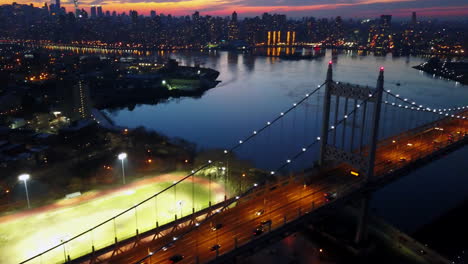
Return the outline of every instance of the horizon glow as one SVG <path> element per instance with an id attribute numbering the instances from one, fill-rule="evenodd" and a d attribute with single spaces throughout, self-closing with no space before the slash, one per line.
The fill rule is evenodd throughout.
<path id="1" fill-rule="evenodd" d="M 447 0 L 442 2 L 437 0 L 288 0 L 173 0 L 162 0 L 157 2 L 150 0 L 79 0 L 79 7 L 89 11 L 90 5 L 101 5 L 104 11 L 115 11 L 119 13 L 135 10 L 140 14 L 149 15 L 150 11 L 154 10 L 159 14 L 163 13 L 177 16 L 190 15 L 197 11 L 202 15 L 229 16 L 235 11 L 242 17 L 258 16 L 265 12 L 285 14 L 291 17 L 313 16 L 320 17 L 341 16 L 346 18 L 377 17 L 383 14 L 390 14 L 396 17 L 411 17 L 412 11 L 417 12 L 418 17 L 460 17 L 468 15 L 468 3 L 464 0 Z M 40 0 L 17 0 L 18 4 L 32 4 L 37 7 L 43 6 L 45 2 Z M 66 8 L 68 12 L 73 12 L 74 8 L 71 0 L 62 0 L 61 5 Z M 0 0 L 0 4 L 11 4 L 12 0 Z M 55 3 L 55 0 L 47 0 L 48 4 Z"/>

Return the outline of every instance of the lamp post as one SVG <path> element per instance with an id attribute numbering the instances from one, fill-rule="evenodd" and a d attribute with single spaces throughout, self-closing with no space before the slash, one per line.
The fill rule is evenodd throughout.
<path id="1" fill-rule="evenodd" d="M 27 186 L 27 181 L 30 177 L 30 175 L 28 174 L 20 174 L 18 178 L 19 180 L 24 182 L 26 194 L 28 208 L 30 208 L 30 204 L 28 191 Z"/>
<path id="2" fill-rule="evenodd" d="M 125 177 L 124 160 L 127 158 L 127 154 L 125 153 L 121 153 L 118 155 L 118 159 L 121 160 L 122 168 L 122 172 L 123 184 L 127 183 L 126 182 Z"/>

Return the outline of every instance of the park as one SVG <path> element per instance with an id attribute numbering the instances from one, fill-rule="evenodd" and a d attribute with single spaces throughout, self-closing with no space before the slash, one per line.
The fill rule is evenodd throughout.
<path id="1" fill-rule="evenodd" d="M 174 187 L 169 187 L 187 175 L 187 171 L 167 174 L 149 176 L 121 187 L 105 191 L 91 191 L 74 198 L 59 200 L 52 204 L 34 209 L 30 211 L 23 211 L 0 218 L 0 263 L 18 263 L 30 258 L 71 239 L 72 240 L 27 263 L 49 263 L 63 263 L 68 256 L 73 259 L 91 252 L 93 246 L 96 250 L 114 244 L 116 238 L 119 241 L 134 236 L 137 232 L 141 233 L 174 220 L 175 216 L 179 218 L 192 213 L 192 208 L 198 210 L 208 207 L 210 201 L 214 203 L 224 200 L 225 190 L 223 186 L 215 182 L 210 182 L 204 178 L 196 177 L 179 183 Z M 152 198 L 148 199 L 169 186 L 168 190 Z M 147 201 L 128 211 L 121 213 L 147 199 Z M 74 237 L 88 230 L 90 231 L 74 239 Z M 106 221 L 106 223 L 94 228 L 92 228 Z"/>

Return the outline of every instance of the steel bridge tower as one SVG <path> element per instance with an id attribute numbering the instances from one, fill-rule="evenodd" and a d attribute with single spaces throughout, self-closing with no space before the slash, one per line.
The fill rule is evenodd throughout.
<path id="1" fill-rule="evenodd" d="M 333 77 L 332 62 L 330 61 L 328 68 L 325 89 L 322 126 L 319 165 L 323 166 L 326 161 L 336 161 L 348 164 L 359 171 L 365 179 L 366 184 L 373 180 L 374 173 L 375 159 L 378 137 L 382 99 L 382 95 L 384 90 L 384 68 L 381 66 L 376 88 L 374 89 L 367 87 L 357 85 L 341 83 L 333 81 Z M 351 135 L 350 147 L 346 150 L 345 137 L 346 124 L 348 117 L 346 113 L 350 99 L 354 99 L 354 109 L 363 107 L 363 114 L 360 134 L 358 133 L 358 149 L 354 149 L 353 145 L 356 125 L 356 113 L 352 116 Z M 345 102 L 344 111 L 345 112 L 341 148 L 338 145 L 336 128 L 330 125 L 330 120 L 331 100 L 332 96 L 336 96 L 334 116 L 336 125 L 338 117 L 340 98 L 344 98 Z M 367 222 L 369 207 L 370 194 L 366 194 L 362 200 L 362 204 L 359 222 L 354 243 L 359 244 L 366 239 L 367 233 Z M 364 132 L 367 108 L 368 103 L 373 103 L 373 109 L 371 119 L 371 128 L 369 141 L 369 145 L 366 151 L 367 155 L 364 154 L 363 148 Z M 362 106 L 357 102 L 362 101 Z M 332 141 L 329 136 L 332 136 Z"/>

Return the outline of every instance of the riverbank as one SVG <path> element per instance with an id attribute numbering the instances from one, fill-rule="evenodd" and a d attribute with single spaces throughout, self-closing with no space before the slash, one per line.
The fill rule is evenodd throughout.
<path id="1" fill-rule="evenodd" d="M 165 64 L 160 64 L 152 62 L 139 61 L 128 64 L 122 63 L 125 68 L 125 74 L 109 77 L 104 74 L 96 76 L 96 74 L 92 73 L 86 76 L 86 80 L 89 84 L 94 105 L 99 109 L 126 108 L 132 109 L 137 104 L 154 104 L 165 101 L 171 98 L 188 97 L 201 97 L 208 90 L 217 86 L 221 82 L 217 80 L 220 72 L 210 68 L 180 66 L 178 62 L 170 58 Z"/>
<path id="2" fill-rule="evenodd" d="M 459 62 L 442 61 L 439 59 L 434 57 L 427 61 L 419 65 L 412 67 L 425 72 L 431 74 L 435 77 L 440 77 L 458 82 L 464 84 L 468 84 L 468 62 L 459 61 Z"/>

